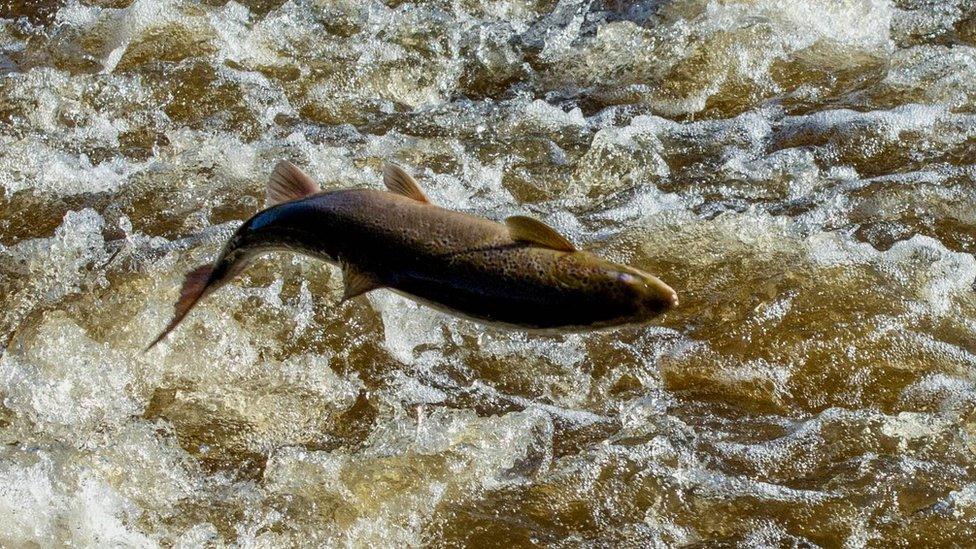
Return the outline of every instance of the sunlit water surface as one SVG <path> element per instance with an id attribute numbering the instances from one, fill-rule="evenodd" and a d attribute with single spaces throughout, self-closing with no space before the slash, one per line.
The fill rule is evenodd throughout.
<path id="1" fill-rule="evenodd" d="M 971 0 L 658 0 L 631 2 L 571 0 L 305 1 L 4 0 L 0 13 L 0 546 L 282 546 L 306 544 L 477 546 L 969 546 L 976 532 L 976 11 Z M 381 163 L 388 158 L 412 170 L 436 203 L 497 219 L 517 213 L 539 216 L 591 251 L 656 273 L 679 291 L 682 306 L 650 327 L 552 338 L 491 331 L 380 291 L 338 306 L 342 279 L 332 267 L 296 256 L 269 256 L 201 305 L 165 345 L 140 353 L 168 318 L 184 272 L 212 258 L 231 230 L 261 207 L 268 172 L 282 158 L 291 159 L 329 188 L 381 187 Z"/>

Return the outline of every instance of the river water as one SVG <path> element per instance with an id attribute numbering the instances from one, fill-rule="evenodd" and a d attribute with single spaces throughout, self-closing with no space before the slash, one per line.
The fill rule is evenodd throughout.
<path id="1" fill-rule="evenodd" d="M 637 2 L 561 0 L 354 1 L 4 0 L 0 13 L 0 546 L 349 546 L 844 547 L 968 546 L 976 533 L 976 10 L 971 0 L 652 0 Z M 330 188 L 381 187 L 381 163 L 391 159 L 414 173 L 435 203 L 497 219 L 521 213 L 544 219 L 585 248 L 657 274 L 679 291 L 682 306 L 647 328 L 544 337 L 488 330 L 380 290 L 340 306 L 341 278 L 334 268 L 299 256 L 270 255 L 202 304 L 166 343 L 143 355 L 141 350 L 167 321 L 184 272 L 211 259 L 235 226 L 261 208 L 267 174 L 286 157 Z"/>

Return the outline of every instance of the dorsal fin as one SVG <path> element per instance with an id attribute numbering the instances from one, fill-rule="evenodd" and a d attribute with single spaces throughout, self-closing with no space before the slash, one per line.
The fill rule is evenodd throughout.
<path id="1" fill-rule="evenodd" d="M 351 264 L 347 263 L 342 263 L 344 290 L 342 302 L 370 291 L 382 287 L 373 276 L 360 270 Z"/>
<path id="2" fill-rule="evenodd" d="M 295 165 L 286 160 L 282 160 L 276 166 L 271 175 L 267 185 L 266 200 L 267 207 L 294 200 L 300 199 L 320 191 L 319 185 Z"/>
<path id="3" fill-rule="evenodd" d="M 576 251 L 576 247 L 567 239 L 552 228 L 540 221 L 526 216 L 513 216 L 506 219 L 505 223 L 508 227 L 513 240 L 533 243 L 539 246 L 569 252 Z"/>
<path id="4" fill-rule="evenodd" d="M 429 203 L 429 201 L 414 178 L 398 166 L 391 163 L 385 163 L 383 171 L 383 177 L 384 183 L 388 189 L 392 192 L 403 195 L 423 203 Z"/>

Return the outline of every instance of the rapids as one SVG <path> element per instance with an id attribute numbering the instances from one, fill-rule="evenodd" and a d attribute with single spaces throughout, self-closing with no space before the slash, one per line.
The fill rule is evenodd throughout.
<path id="1" fill-rule="evenodd" d="M 969 545 L 976 536 L 976 7 L 972 0 L 436 0 L 3 0 L 0 7 L 0 541 L 4 547 L 93 546 L 157 547 L 338 545 L 361 546 L 881 547 Z M 278 159 L 289 158 L 328 188 L 381 187 L 381 162 L 392 159 L 414 173 L 433 202 L 493 218 L 525 213 L 546 220 L 584 248 L 657 274 L 679 292 L 681 306 L 650 327 L 545 338 L 496 331 L 440 314 L 383 290 L 338 306 L 341 276 L 330 266 L 285 254 L 267 257 L 200 305 L 166 343 L 143 355 L 141 351 L 168 319 L 184 272 L 213 257 L 233 228 L 261 207 L 266 177 Z"/>

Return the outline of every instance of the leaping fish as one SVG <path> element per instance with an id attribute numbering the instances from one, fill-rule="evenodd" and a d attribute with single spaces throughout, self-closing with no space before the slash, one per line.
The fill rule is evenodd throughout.
<path id="1" fill-rule="evenodd" d="M 443 311 L 473 320 L 528 331 L 569 332 L 645 323 L 679 304 L 676 292 L 655 276 L 635 268 L 607 261 L 576 246 L 548 225 L 526 216 L 512 216 L 501 223 L 432 205 L 414 179 L 398 166 L 386 164 L 383 175 L 386 191 L 367 189 L 322 191 L 317 183 L 289 161 L 280 161 L 268 181 L 266 208 L 240 225 L 212 264 L 200 266 L 186 275 L 172 320 L 146 350 L 160 342 L 184 319 L 196 303 L 236 277 L 256 256 L 273 251 L 295 252 L 339 265 L 345 282 L 342 302 L 383 287 Z"/>

